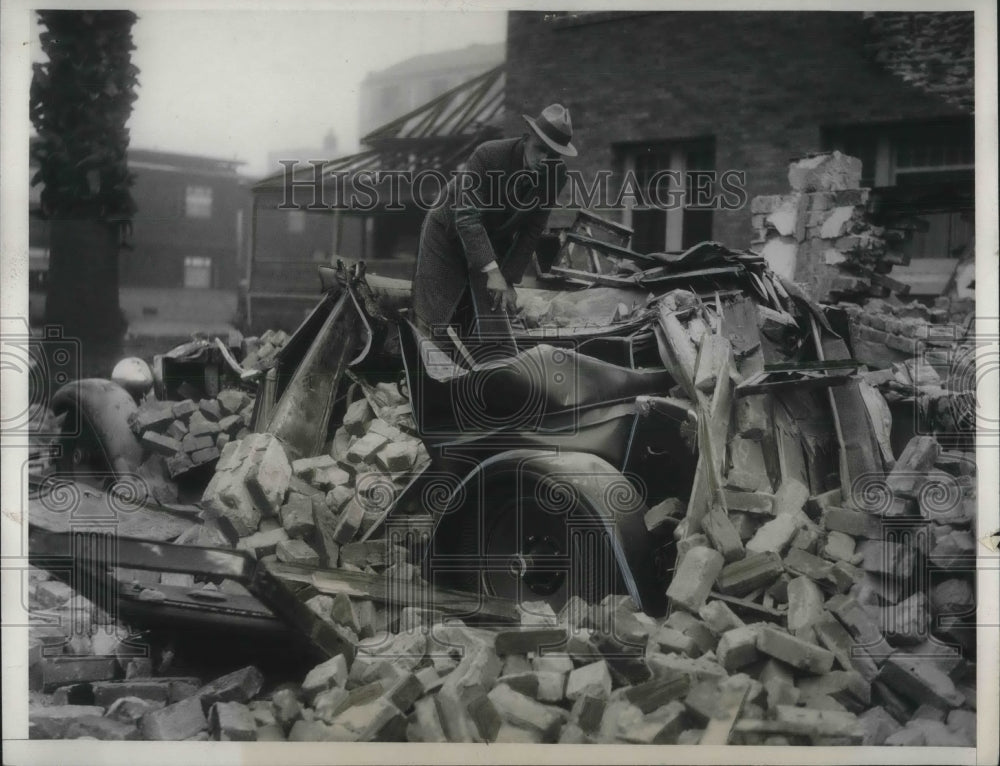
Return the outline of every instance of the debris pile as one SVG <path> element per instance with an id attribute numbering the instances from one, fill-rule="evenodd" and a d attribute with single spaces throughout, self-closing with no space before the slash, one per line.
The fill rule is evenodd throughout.
<path id="1" fill-rule="evenodd" d="M 288 334 L 282 330 L 267 330 L 262 335 L 245 337 L 241 346 L 243 357 L 240 363 L 244 369 L 256 369 L 265 370 L 273 366 L 277 353 L 282 349 L 289 339 Z"/>
<path id="2" fill-rule="evenodd" d="M 867 216 L 869 189 L 860 188 L 862 168 L 861 160 L 836 152 L 811 155 L 792 163 L 789 168 L 790 194 L 755 197 L 751 202 L 752 222 L 755 232 L 754 248 L 764 255 L 773 269 L 785 277 L 807 285 L 816 300 L 862 300 L 868 296 L 884 296 L 891 292 L 907 295 L 909 287 L 887 275 L 894 265 L 906 265 L 909 259 L 897 247 L 905 238 L 906 232 L 872 225 Z"/>
<path id="3" fill-rule="evenodd" d="M 176 487 L 170 483 L 195 468 L 216 463 L 226 445 L 247 435 L 254 405 L 254 399 L 243 391 L 236 389 L 224 389 L 215 397 L 195 400 L 165 401 L 149 398 L 142 401 L 130 424 L 149 456 L 139 469 L 139 474 L 151 488 L 155 499 L 162 503 L 177 501 Z"/>
<path id="4" fill-rule="evenodd" d="M 32 736 L 142 739 L 799 745 L 974 745 L 976 736 L 975 548 L 976 472 L 968 422 L 975 359 L 956 365 L 954 313 L 872 296 L 894 288 L 886 274 L 894 261 L 884 233 L 866 223 L 857 161 L 835 153 L 795 162 L 789 173 L 794 195 L 754 201 L 764 252 L 736 252 L 708 242 L 678 254 L 640 254 L 605 244 L 651 268 L 600 274 L 553 264 L 548 278 L 592 286 L 568 299 L 535 300 L 528 325 L 542 331 L 559 315 L 588 316 L 627 335 L 631 363 L 666 369 L 674 385 L 649 397 L 688 415 L 678 433 L 698 459 L 689 486 L 652 499 L 643 521 L 655 544 L 667 604 L 664 616 L 643 614 L 628 596 L 611 595 L 592 605 L 574 595 L 557 614 L 549 604 L 437 589 L 421 579 L 412 545 L 389 534 L 386 518 L 394 500 L 430 463 L 405 389 L 396 382 L 371 383 L 329 361 L 352 384 L 331 388 L 330 406 L 305 457 L 273 433 L 250 431 L 254 401 L 206 374 L 206 396 L 143 403 L 131 425 L 150 455 L 139 471 L 161 504 L 178 499 L 173 481 L 201 465 L 214 469 L 195 512 L 163 541 L 247 552 L 210 551 L 207 557 L 236 559 L 228 579 L 119 569 L 118 579 L 136 583 L 140 598 L 163 598 L 168 585 L 254 596 L 328 655 L 302 678 L 266 678 L 252 665 L 214 679 L 171 675 L 170 663 L 128 657 L 113 630 L 77 636 L 59 628 L 32 631 Z M 273 365 L 288 336 L 272 332 L 242 341 L 243 365 L 225 360 L 242 381 Z M 78 597 L 63 583 L 35 573 L 29 594 L 33 605 L 63 614 Z M 903 449 L 893 449 L 892 406 L 913 402 L 920 415 Z M 824 309 L 794 279 L 857 302 Z M 401 516 L 430 527 L 429 503 L 423 494 Z M 274 602 L 283 593 L 306 619 L 293 619 Z M 583 233 L 570 244 L 597 247 Z"/>
<path id="5" fill-rule="evenodd" d="M 947 370 L 957 350 L 961 348 L 967 334 L 967 328 L 951 323 L 949 312 L 943 308 L 930 308 L 916 301 L 906 303 L 871 298 L 862 306 L 843 302 L 839 307 L 848 314 L 851 343 L 855 358 L 874 368 L 881 369 L 919 356 L 943 372 Z"/>
<path id="6" fill-rule="evenodd" d="M 279 562 L 372 570 L 370 564 L 377 560 L 385 567 L 383 541 L 364 542 L 380 521 L 392 499 L 429 458 L 423 445 L 415 436 L 410 405 L 394 383 L 382 383 L 377 386 L 365 386 L 365 394 L 348 406 L 342 422 L 322 455 L 289 461 L 279 439 L 268 433 L 253 433 L 225 445 L 213 476 L 203 494 L 201 504 L 208 519 L 219 526 L 230 541 L 258 557 L 275 556 Z"/>
<path id="7" fill-rule="evenodd" d="M 813 576 L 797 575 L 787 581 L 787 619 L 746 610 L 740 599 L 702 597 L 687 588 L 683 606 L 663 621 L 638 613 L 628 597 L 612 596 L 593 606 L 572 599 L 558 615 L 541 601 L 520 604 L 521 624 L 489 629 L 436 619 L 433 613 L 409 606 L 398 612 L 397 633 L 381 630 L 359 640 L 353 658 L 338 653 L 293 682 L 269 682 L 251 665 L 211 680 L 173 675 L 144 658 L 61 656 L 32 696 L 29 714 L 32 738 L 260 741 L 374 741 L 679 744 L 832 744 L 971 746 L 976 738 L 975 696 L 964 679 L 971 673 L 958 658 L 925 641 L 876 663 L 870 654 L 851 658 L 851 646 L 864 641 L 877 653 L 877 644 L 895 637 L 855 599 L 840 594 L 823 602 Z M 697 547 L 684 556 L 687 569 L 710 558 Z M 36 598 L 48 602 L 61 595 L 41 581 Z M 940 599 L 962 599 L 951 585 Z"/>

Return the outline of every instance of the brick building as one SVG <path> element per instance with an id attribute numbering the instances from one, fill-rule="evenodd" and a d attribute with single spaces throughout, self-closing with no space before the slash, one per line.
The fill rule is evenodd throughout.
<path id="1" fill-rule="evenodd" d="M 149 331 L 142 322 L 148 319 L 178 327 L 185 323 L 203 328 L 222 327 L 235 310 L 235 293 L 245 265 L 246 214 L 249 198 L 245 180 L 236 173 L 240 162 L 208 157 L 145 149 L 129 149 L 129 168 L 135 178 L 132 194 L 137 206 L 130 247 L 121 249 L 119 257 L 119 302 L 133 333 Z M 41 214 L 40 202 L 41 186 L 29 186 L 29 312 L 32 323 L 43 322 L 47 289 L 50 237 L 48 221 Z M 29 168 L 32 177 L 37 167 Z"/>
<path id="2" fill-rule="evenodd" d="M 239 256 L 242 222 L 249 193 L 237 171 L 241 163 L 237 161 L 152 150 L 130 149 L 129 166 L 135 176 L 133 195 L 138 209 L 133 221 L 133 250 L 122 252 L 120 277 L 122 286 L 210 288 L 235 290 L 239 279 Z"/>
<path id="3" fill-rule="evenodd" d="M 788 160 L 811 151 L 836 148 L 863 158 L 866 183 L 875 188 L 882 212 L 910 215 L 920 219 L 908 247 L 913 258 L 954 258 L 970 245 L 973 229 L 973 13 L 753 12 L 657 12 L 509 13 L 505 127 L 509 135 L 523 131 L 522 113 L 535 114 L 548 103 L 559 100 L 571 109 L 579 156 L 568 163 L 586 176 L 608 168 L 620 179 L 631 169 L 640 181 L 658 170 L 740 170 L 746 173 L 747 201 L 757 195 L 786 193 Z M 620 216 L 636 230 L 633 243 L 636 250 L 678 250 L 706 238 L 745 248 L 752 238 L 750 209 L 698 210 L 689 208 L 675 211 L 627 209 Z"/>

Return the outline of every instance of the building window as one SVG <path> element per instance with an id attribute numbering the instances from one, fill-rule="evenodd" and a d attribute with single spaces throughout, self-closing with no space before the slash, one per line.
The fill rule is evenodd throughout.
<path id="1" fill-rule="evenodd" d="M 306 213 L 302 210 L 294 210 L 287 213 L 288 225 L 288 232 L 294 234 L 302 234 L 305 230 L 305 219 Z"/>
<path id="2" fill-rule="evenodd" d="M 824 130 L 824 145 L 827 150 L 838 150 L 862 160 L 862 185 L 868 188 L 878 188 L 944 182 L 952 180 L 972 180 L 974 173 L 974 126 L 971 118 L 965 120 L 929 123 L 910 123 L 890 125 L 831 126 Z"/>
<path id="3" fill-rule="evenodd" d="M 189 218 L 199 218 L 204 219 L 211 218 L 212 212 L 213 191 L 211 187 L 188 185 L 185 191 L 185 215 Z"/>
<path id="4" fill-rule="evenodd" d="M 824 147 L 828 150 L 838 150 L 862 160 L 862 186 L 873 189 L 873 208 L 876 223 L 904 228 L 910 233 L 902 246 L 903 252 L 911 258 L 949 259 L 960 257 L 971 246 L 974 234 L 974 174 L 975 168 L 973 122 L 971 118 L 955 120 L 874 125 L 831 126 L 823 130 Z"/>
<path id="5" fill-rule="evenodd" d="M 683 189 L 683 205 L 665 207 L 656 205 L 642 206 L 630 195 L 625 196 L 624 222 L 633 228 L 632 249 L 639 252 L 681 251 L 712 237 L 712 211 L 710 205 L 697 205 L 700 195 L 710 199 L 714 194 L 714 181 L 710 175 L 698 171 L 713 171 L 715 163 L 714 139 L 700 139 L 691 141 L 665 142 L 623 146 L 618 149 L 618 156 L 626 177 L 633 174 L 643 195 L 648 200 L 679 198 Z M 672 171 L 669 177 L 661 171 Z"/>
<path id="6" fill-rule="evenodd" d="M 212 258 L 205 256 L 186 256 L 184 259 L 184 288 L 191 288 L 206 289 L 212 287 Z"/>

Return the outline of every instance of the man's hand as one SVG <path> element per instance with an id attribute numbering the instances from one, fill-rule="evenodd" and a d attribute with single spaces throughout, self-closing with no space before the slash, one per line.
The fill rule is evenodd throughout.
<path id="1" fill-rule="evenodd" d="M 486 290 L 490 300 L 490 308 L 495 311 L 501 307 L 510 314 L 517 313 L 517 294 L 513 287 L 509 285 L 499 269 L 491 269 L 487 274 Z"/>

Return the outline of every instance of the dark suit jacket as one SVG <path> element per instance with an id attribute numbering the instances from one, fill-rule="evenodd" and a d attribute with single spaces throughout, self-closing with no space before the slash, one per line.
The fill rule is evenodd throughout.
<path id="1" fill-rule="evenodd" d="M 520 282 L 559 193 L 566 181 L 565 164 L 560 160 L 550 163 L 535 175 L 524 170 L 524 137 L 485 142 L 470 157 L 464 175 L 454 175 L 449 181 L 441 203 L 427 214 L 422 229 L 413 284 L 413 312 L 431 325 L 450 321 L 469 279 L 470 273 L 478 275 L 490 261 L 496 260 L 508 281 L 515 284 Z"/>

